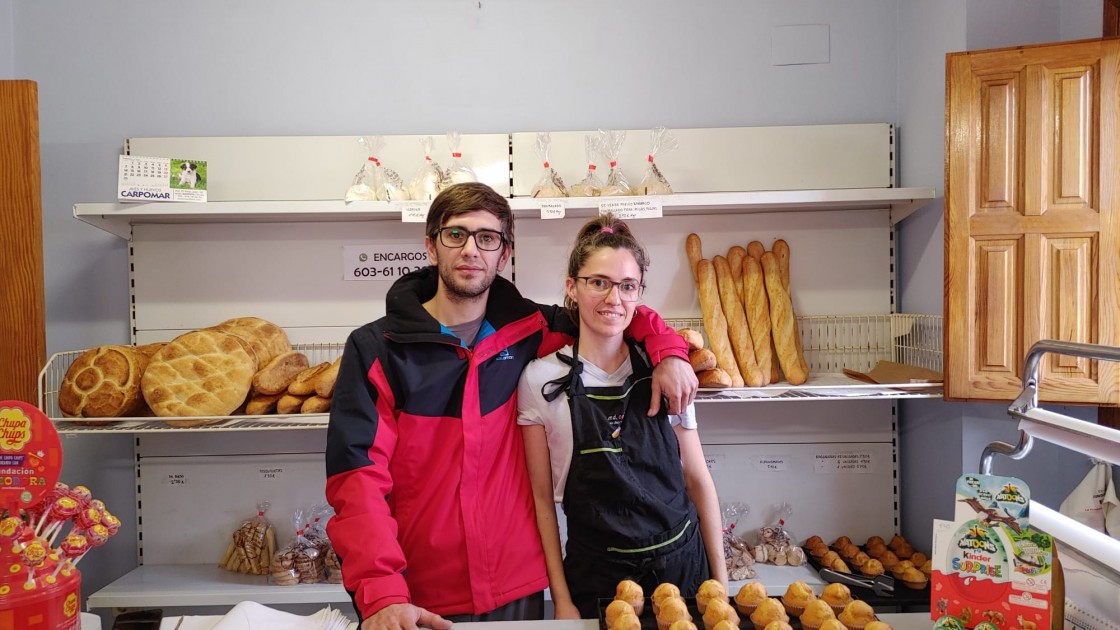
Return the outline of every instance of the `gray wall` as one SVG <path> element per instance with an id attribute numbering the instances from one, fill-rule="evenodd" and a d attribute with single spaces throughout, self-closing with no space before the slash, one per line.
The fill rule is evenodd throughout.
<path id="1" fill-rule="evenodd" d="M 30 78 L 39 82 L 43 178 L 48 350 L 54 352 L 128 340 L 127 248 L 124 242 L 71 218 L 73 203 L 114 200 L 116 161 L 123 139 L 132 136 L 313 135 L 473 132 L 654 126 L 689 127 L 892 121 L 899 126 L 900 185 L 937 187 L 939 199 L 901 225 L 898 241 L 899 306 L 907 312 L 941 313 L 944 54 L 949 51 L 1100 35 L 1101 0 L 845 0 L 746 1 L 741 0 L 573 2 L 534 0 L 330 0 L 325 2 L 196 0 L 189 6 L 128 0 L 111 3 L 0 0 L 0 77 Z M 903 517 L 911 536 L 928 541 L 929 518 L 950 516 L 946 498 L 957 474 L 975 468 L 981 446 L 993 438 L 1012 439 L 1015 432 L 1002 407 L 917 401 L 901 406 Z M 132 441 L 127 438 L 94 437 L 66 440 L 66 481 L 85 483 L 131 524 Z M 829 24 L 830 63 L 780 66 L 770 65 L 771 29 L 796 24 Z M 127 531 L 82 563 L 86 593 L 98 589 L 135 565 L 134 532 Z M 916 446 L 943 443 L 943 452 Z"/>

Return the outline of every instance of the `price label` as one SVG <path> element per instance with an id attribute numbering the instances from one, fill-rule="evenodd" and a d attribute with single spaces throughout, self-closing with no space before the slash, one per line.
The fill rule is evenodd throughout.
<path id="1" fill-rule="evenodd" d="M 173 488 L 180 488 L 188 486 L 188 476 L 184 473 L 168 473 L 162 481 L 163 485 Z"/>
<path id="2" fill-rule="evenodd" d="M 649 196 L 647 197 L 634 197 L 602 198 L 599 202 L 599 215 L 611 213 L 617 218 L 624 220 L 659 218 L 663 216 L 662 207 L 662 200 L 660 196 Z"/>
<path id="3" fill-rule="evenodd" d="M 856 452 L 854 453 L 833 453 L 816 455 L 814 464 L 815 472 L 823 474 L 866 474 L 874 471 L 874 457 L 868 452 Z"/>
<path id="4" fill-rule="evenodd" d="M 284 473 L 284 469 L 280 467 L 271 467 L 267 468 L 259 468 L 258 471 L 261 481 L 274 482 L 282 480 Z"/>
<path id="5" fill-rule="evenodd" d="M 710 454 L 705 456 L 706 464 L 709 470 L 716 471 L 723 469 L 725 456 L 721 455 Z"/>
<path id="6" fill-rule="evenodd" d="M 560 199 L 545 199 L 540 201 L 540 219 L 562 219 L 566 217 L 567 202 Z"/>
<path id="7" fill-rule="evenodd" d="M 342 247 L 342 280 L 347 281 L 376 281 L 391 282 L 406 274 L 428 266 L 428 255 L 423 243 L 408 245 L 354 245 Z"/>
<path id="8" fill-rule="evenodd" d="M 429 205 L 429 202 L 394 202 L 393 205 L 397 207 L 401 213 L 401 221 L 404 223 L 426 223 Z"/>
<path id="9" fill-rule="evenodd" d="M 788 470 L 787 456 L 782 455 L 775 456 L 760 456 L 754 459 L 753 466 L 755 470 L 762 472 L 780 472 Z"/>

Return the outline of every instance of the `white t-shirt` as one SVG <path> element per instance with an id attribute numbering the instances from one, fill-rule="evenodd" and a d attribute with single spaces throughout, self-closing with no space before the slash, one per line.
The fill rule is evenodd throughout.
<path id="1" fill-rule="evenodd" d="M 550 403 L 545 401 L 541 391 L 543 384 L 568 374 L 571 368 L 556 357 L 555 353 L 529 363 L 521 376 L 518 391 L 518 425 L 542 425 L 546 428 L 547 441 L 549 448 L 555 501 L 561 504 L 572 457 L 573 437 L 570 409 L 567 394 L 562 394 Z M 622 386 L 633 371 L 629 355 L 615 373 L 608 374 L 585 360 L 581 377 L 585 387 L 601 387 Z M 671 426 L 680 425 L 687 430 L 697 430 L 694 405 L 689 405 L 684 414 L 668 416 Z M 559 351 L 569 358 L 573 349 L 569 346 Z"/>

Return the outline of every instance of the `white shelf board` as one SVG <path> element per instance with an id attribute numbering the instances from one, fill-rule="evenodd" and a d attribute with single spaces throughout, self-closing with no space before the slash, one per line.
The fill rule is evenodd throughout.
<path id="1" fill-rule="evenodd" d="M 199 203 L 83 203 L 74 205 L 74 217 L 123 238 L 130 238 L 132 224 L 299 222 L 400 220 L 402 206 L 424 202 L 397 202 L 321 200 L 317 201 L 234 201 Z M 774 213 L 804 211 L 884 210 L 890 212 L 892 226 L 934 198 L 934 188 L 917 187 L 913 188 L 888 188 L 697 193 L 685 193 L 660 197 L 664 215 Z M 606 198 L 565 198 L 569 212 L 578 215 L 596 213 L 600 199 L 618 200 L 622 197 Z M 540 200 L 529 198 L 512 198 L 510 202 L 516 216 L 539 216 Z"/>
<path id="2" fill-rule="evenodd" d="M 350 604 L 351 600 L 341 584 L 302 584 L 291 586 L 269 585 L 266 576 L 247 575 L 223 570 L 212 564 L 204 565 L 142 565 L 88 597 L 87 604 L 90 609 L 140 607 L 231 606 L 248 599 L 266 605 L 283 604 Z"/>

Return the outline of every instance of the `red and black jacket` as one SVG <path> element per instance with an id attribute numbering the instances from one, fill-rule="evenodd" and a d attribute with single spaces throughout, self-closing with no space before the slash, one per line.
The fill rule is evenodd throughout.
<path id="1" fill-rule="evenodd" d="M 477 340 L 473 348 L 465 348 L 421 307 L 435 295 L 438 284 L 436 267 L 428 267 L 397 280 L 386 297 L 386 316 L 351 332 L 345 347 L 332 402 L 327 439 L 327 498 L 337 513 L 328 523 L 328 533 L 343 564 L 344 583 L 363 619 L 390 604 L 411 602 L 439 614 L 481 614 L 545 588 L 548 584 L 521 438 L 516 422 L 518 380 L 527 362 L 568 345 L 576 328 L 562 308 L 529 302 L 509 281 L 497 276 L 490 289 L 485 318 L 495 331 Z M 665 356 L 687 357 L 684 340 L 648 308 L 640 307 L 627 333 L 644 342 L 655 362 Z"/>

